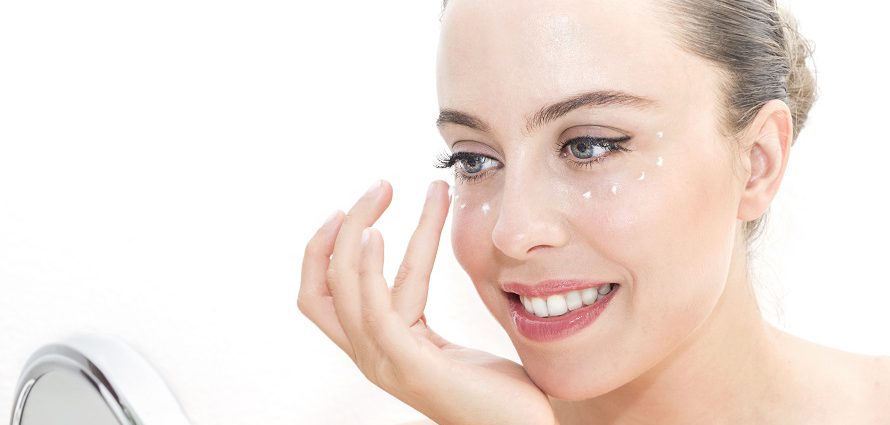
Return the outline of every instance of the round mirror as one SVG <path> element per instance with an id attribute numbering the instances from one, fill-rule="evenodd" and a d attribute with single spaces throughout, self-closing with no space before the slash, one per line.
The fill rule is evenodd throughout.
<path id="1" fill-rule="evenodd" d="M 140 355 L 121 339 L 113 336 L 81 335 L 39 348 L 28 360 L 18 383 L 11 425 L 188 425 L 188 421 L 163 380 Z"/>

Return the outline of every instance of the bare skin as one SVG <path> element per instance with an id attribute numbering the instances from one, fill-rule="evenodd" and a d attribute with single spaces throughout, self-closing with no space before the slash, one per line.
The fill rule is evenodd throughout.
<path id="1" fill-rule="evenodd" d="M 307 243 L 298 308 L 352 359 L 369 380 L 441 425 L 452 424 L 873 424 L 890 423 L 890 360 L 822 347 L 773 328 L 761 316 L 748 279 L 744 223 L 764 215 L 780 186 L 790 153 L 793 128 L 789 108 L 781 99 L 766 103 L 738 141 L 723 136 L 718 125 L 720 73 L 708 63 L 674 45 L 653 0 L 488 0 L 451 0 L 443 18 L 437 81 L 440 109 L 468 113 L 485 125 L 468 125 L 468 120 L 440 119 L 440 133 L 451 151 L 475 154 L 480 161 L 457 163 L 453 200 L 444 181 L 434 181 L 392 290 L 382 275 L 383 238 L 373 226 L 392 200 L 392 187 L 387 181 L 357 201 L 347 214 L 338 213 Z M 430 275 L 444 222 L 451 210 L 453 251 L 489 310 L 515 345 L 523 365 L 448 342 L 423 321 Z M 576 278 L 619 283 L 620 290 L 597 322 L 566 338 L 545 343 L 526 338 L 511 320 L 502 281 L 535 282 L 555 278 Z M 548 104 L 591 90 L 618 90 L 653 100 L 648 106 L 611 105 L 579 107 L 534 127 L 526 121 Z M 577 136 L 602 137 L 628 136 L 627 151 L 595 149 L 595 158 L 574 157 L 581 149 L 553 149 Z M 581 168 L 568 161 L 589 162 Z"/>

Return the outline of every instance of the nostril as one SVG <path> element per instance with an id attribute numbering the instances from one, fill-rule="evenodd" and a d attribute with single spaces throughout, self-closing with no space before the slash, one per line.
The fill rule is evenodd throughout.
<path id="1" fill-rule="evenodd" d="M 535 250 L 537 249 L 546 247 L 548 245 L 536 245 L 528 250 L 527 252 L 530 253 Z"/>

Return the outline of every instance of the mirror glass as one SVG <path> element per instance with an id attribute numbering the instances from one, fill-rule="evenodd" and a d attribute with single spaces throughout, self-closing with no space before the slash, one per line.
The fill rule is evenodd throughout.
<path id="1" fill-rule="evenodd" d="M 21 420 L 21 425 L 120 425 L 114 414 L 100 394 L 89 380 L 84 375 L 61 369 L 47 373 L 39 378 L 30 389 L 30 394 L 23 408 Z"/>

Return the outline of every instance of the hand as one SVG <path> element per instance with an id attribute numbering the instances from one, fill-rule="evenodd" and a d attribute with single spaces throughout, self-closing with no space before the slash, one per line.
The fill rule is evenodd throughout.
<path id="1" fill-rule="evenodd" d="M 381 179 L 380 185 L 360 198 L 344 218 L 339 210 L 331 221 L 325 224 L 307 244 L 303 261 L 300 291 L 297 302 L 299 309 L 351 358 L 370 381 L 441 425 L 462 424 L 553 425 L 556 420 L 547 396 L 530 379 L 520 364 L 487 353 L 452 344 L 434 332 L 427 324 L 424 315 L 430 277 L 445 219 L 449 210 L 448 183 L 441 181 L 432 182 L 419 223 L 411 239 L 391 291 L 383 276 L 383 240 L 379 231 L 371 227 L 389 205 L 392 197 L 392 187 Z"/>

